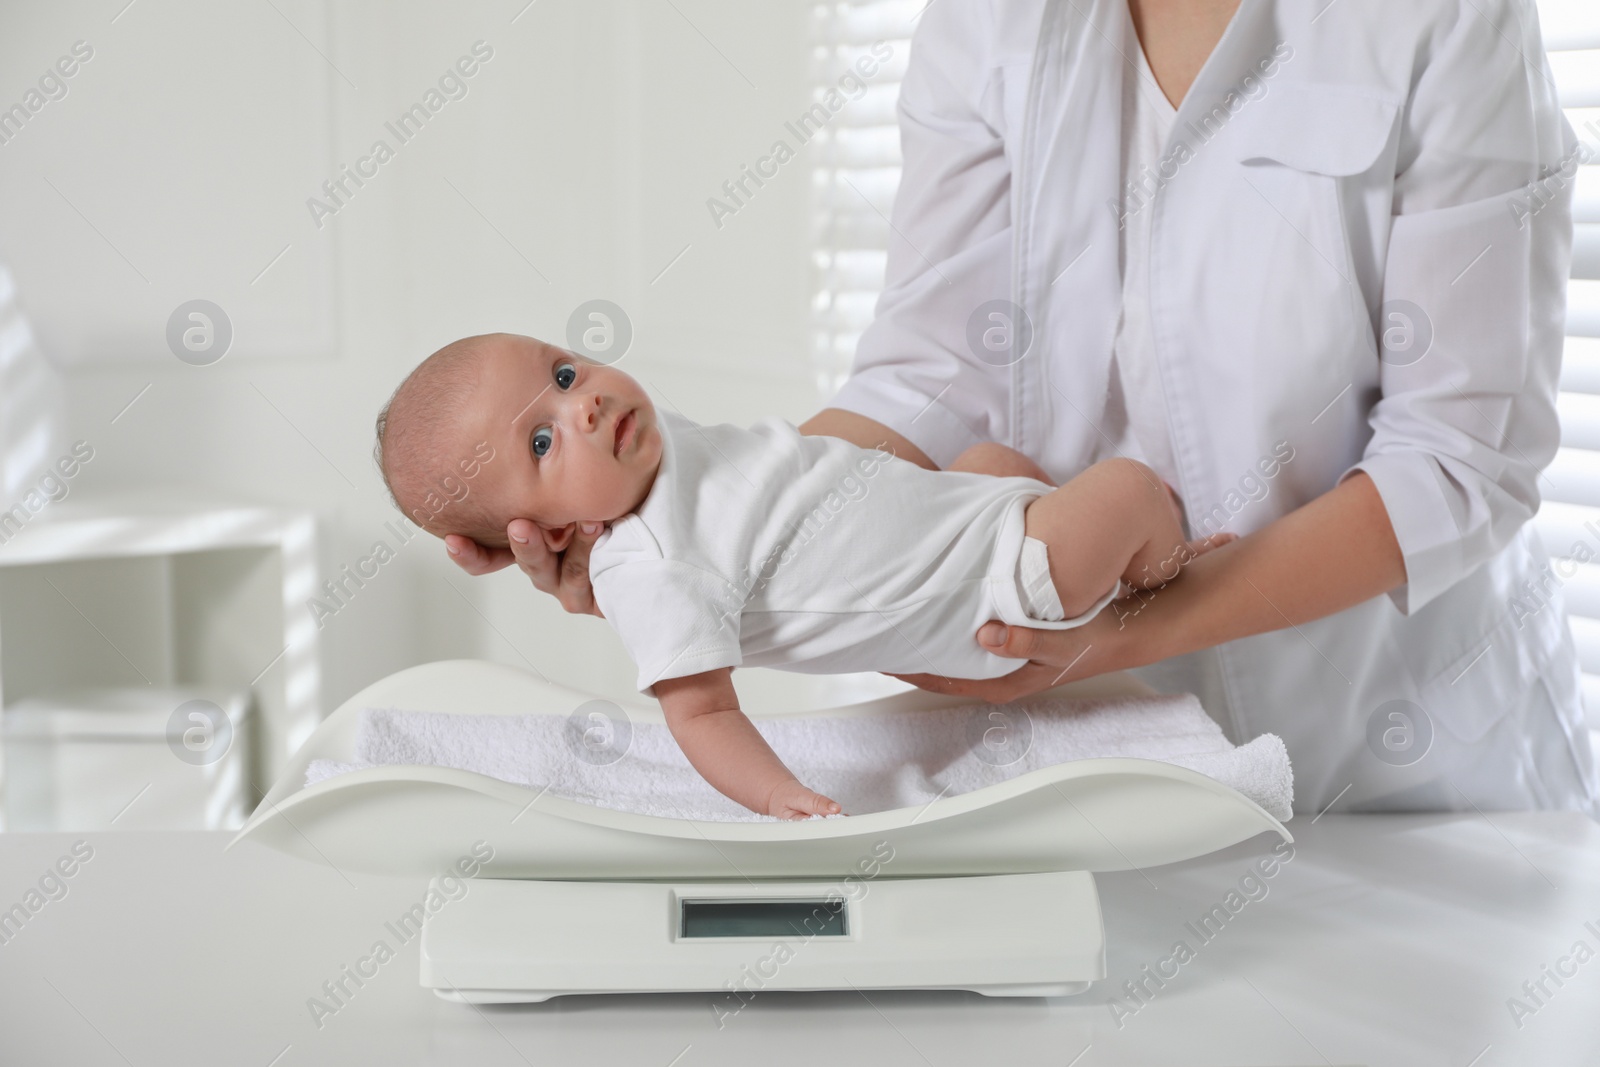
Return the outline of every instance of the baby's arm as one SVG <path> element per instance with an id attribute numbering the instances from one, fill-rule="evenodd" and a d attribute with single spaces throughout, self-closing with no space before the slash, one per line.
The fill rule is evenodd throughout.
<path id="1" fill-rule="evenodd" d="M 1068 619 L 1088 609 L 1120 578 L 1139 588 L 1158 586 L 1178 576 L 1179 568 L 1200 554 L 1236 538 L 1232 533 L 1194 541 L 1184 539 L 1177 508 L 1163 480 L 1145 464 L 1131 459 L 1113 459 L 1093 465 L 1055 491 L 1033 501 L 1026 512 L 1025 533 L 1047 544 L 1051 574 Z"/>
<path id="2" fill-rule="evenodd" d="M 840 813 L 839 804 L 805 787 L 785 766 L 740 709 L 729 667 L 677 678 L 657 681 L 653 687 L 673 736 L 694 768 L 720 792 L 754 811 L 790 820 Z"/>

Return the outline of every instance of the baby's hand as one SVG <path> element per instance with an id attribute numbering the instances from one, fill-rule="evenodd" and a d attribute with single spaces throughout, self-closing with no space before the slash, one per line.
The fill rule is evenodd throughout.
<path id="1" fill-rule="evenodd" d="M 792 820 L 806 819 L 814 815 L 830 815 L 840 813 L 842 809 L 836 802 L 806 787 L 796 779 L 792 778 L 774 788 L 768 799 L 767 814 L 783 819 Z"/>

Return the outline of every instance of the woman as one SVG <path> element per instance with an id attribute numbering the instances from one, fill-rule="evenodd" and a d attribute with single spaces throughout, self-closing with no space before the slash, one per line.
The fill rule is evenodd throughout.
<path id="1" fill-rule="evenodd" d="M 1269 731 L 1284 737 L 1295 766 L 1297 811 L 1572 808 L 1600 816 L 1600 788 L 1582 719 L 1575 652 L 1531 517 L 1539 503 L 1537 480 L 1560 440 L 1554 403 L 1563 331 L 1575 139 L 1558 111 L 1531 2 L 1432 0 L 1380 7 L 1359 0 L 939 0 L 922 14 L 899 104 L 905 173 L 895 202 L 886 286 L 840 396 L 804 426 L 935 466 L 981 440 L 1010 444 L 1059 480 L 1111 454 L 1140 457 L 1172 486 L 1197 537 L 1225 528 L 1246 536 L 1197 560 L 1155 594 L 1119 601 L 1082 629 L 1046 633 L 988 624 L 976 636 L 986 647 L 1033 662 L 996 682 L 911 678 L 917 685 L 999 701 L 1112 669 L 1131 669 L 1162 689 L 1194 692 L 1235 742 Z M 512 523 L 517 563 L 570 610 L 593 610 L 586 579 L 588 536 L 557 561 Z M 473 574 L 514 561 L 452 537 L 451 552 Z M 1541 589 L 1543 609 L 1527 610 L 1528 582 Z"/>

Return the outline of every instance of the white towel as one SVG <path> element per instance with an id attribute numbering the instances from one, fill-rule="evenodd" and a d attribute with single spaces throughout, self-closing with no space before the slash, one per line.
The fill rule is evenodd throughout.
<path id="1" fill-rule="evenodd" d="M 757 729 L 802 782 L 838 801 L 848 815 L 925 805 L 939 797 L 963 794 L 1033 770 L 1082 758 L 1135 757 L 1164 761 L 1202 773 L 1241 792 L 1281 821 L 1292 816 L 1292 771 L 1283 741 L 1270 733 L 1234 748 L 1192 694 L 1091 701 L 1033 698 L 1005 705 L 980 705 L 869 716 L 754 719 Z M 307 767 L 307 785 L 353 770 L 389 764 L 432 765 L 467 770 L 599 807 L 651 815 L 709 821 L 772 821 L 719 794 L 689 764 L 664 724 L 633 722 L 624 755 L 605 766 L 578 759 L 567 717 L 559 715 L 467 715 L 370 708 L 360 712 L 356 763 L 317 759 Z"/>

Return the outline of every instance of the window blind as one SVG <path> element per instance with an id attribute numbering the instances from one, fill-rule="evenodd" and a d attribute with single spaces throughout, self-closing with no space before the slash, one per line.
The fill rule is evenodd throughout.
<path id="1" fill-rule="evenodd" d="M 1575 234 L 1559 400 L 1562 445 L 1539 485 L 1543 502 L 1534 522 L 1552 555 L 1554 573 L 1563 590 L 1581 666 L 1585 704 L 1591 730 L 1600 730 L 1600 5 L 1593 0 L 1538 0 L 1538 13 L 1561 104 L 1584 149 L 1579 159 L 1589 161 L 1577 169 L 1574 202 Z"/>
<path id="2" fill-rule="evenodd" d="M 859 336 L 871 320 L 875 303 L 884 280 L 890 209 L 899 181 L 901 163 L 896 105 L 911 38 L 926 0 L 859 0 L 812 6 L 812 83 L 814 100 L 822 100 L 875 44 L 892 54 L 865 83 L 867 89 L 849 101 L 812 141 L 813 244 L 812 365 L 821 397 L 832 397 L 848 374 Z"/>
<path id="3" fill-rule="evenodd" d="M 868 83 L 866 91 L 841 109 L 813 142 L 813 369 L 821 396 L 831 396 L 846 378 L 858 339 L 869 321 L 883 281 L 889 214 L 901 171 L 895 105 L 911 37 L 925 0 L 858 0 L 812 6 L 813 94 L 819 101 L 874 42 L 887 43 L 894 55 Z M 1534 521 L 1558 565 L 1581 665 L 1590 728 L 1600 730 L 1600 4 L 1593 0 L 1537 0 L 1538 14 L 1563 109 L 1593 162 L 1580 166 L 1576 176 L 1574 249 L 1559 404 L 1562 433 L 1561 449 L 1540 483 L 1544 501 Z M 1575 557 L 1592 552 L 1586 563 Z"/>

